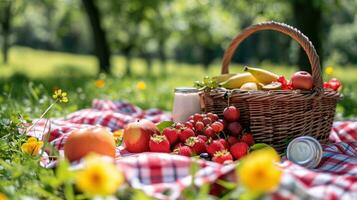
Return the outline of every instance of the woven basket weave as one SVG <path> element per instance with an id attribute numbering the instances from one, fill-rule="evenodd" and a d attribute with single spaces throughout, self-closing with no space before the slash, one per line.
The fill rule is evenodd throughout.
<path id="1" fill-rule="evenodd" d="M 206 112 L 212 112 L 222 116 L 223 109 L 229 105 L 233 105 L 240 109 L 241 113 L 241 122 L 244 127 L 249 128 L 257 142 L 262 142 L 272 145 L 278 152 L 283 153 L 286 148 L 288 143 L 294 138 L 304 135 L 308 135 L 317 139 L 322 143 L 326 143 L 328 139 L 335 113 L 336 105 L 340 98 L 340 94 L 332 90 L 323 89 L 322 79 L 319 58 L 314 47 L 307 37 L 298 30 L 286 24 L 275 22 L 266 22 L 253 25 L 244 30 L 234 38 L 224 54 L 221 74 L 229 73 L 229 65 L 232 57 L 239 44 L 249 36 L 258 31 L 267 30 L 271 30 L 283 33 L 288 35 L 299 43 L 305 51 L 307 55 L 312 68 L 312 73 L 314 84 L 313 91 L 287 90 L 257 91 L 242 91 L 238 89 L 230 90 L 220 88 L 201 93 L 201 105 Z"/>

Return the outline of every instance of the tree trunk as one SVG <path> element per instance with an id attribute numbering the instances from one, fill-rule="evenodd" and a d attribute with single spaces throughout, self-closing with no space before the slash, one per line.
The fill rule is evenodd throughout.
<path id="1" fill-rule="evenodd" d="M 314 1 L 310 0 L 294 0 L 292 4 L 293 8 L 294 17 L 297 28 L 308 37 L 315 47 L 317 52 L 320 57 L 320 61 L 322 64 L 323 58 L 322 59 L 323 52 L 322 41 L 323 37 L 322 24 L 322 11 L 320 5 L 314 5 Z M 302 48 L 299 48 L 298 63 L 300 70 L 307 71 L 311 73 L 311 65 L 310 65 L 306 54 Z"/>
<path id="2" fill-rule="evenodd" d="M 89 21 L 91 25 L 92 33 L 94 41 L 95 49 L 95 53 L 99 61 L 100 71 L 106 73 L 110 73 L 110 66 L 111 68 L 110 59 L 110 51 L 104 30 L 101 25 L 100 20 L 101 20 L 101 16 L 97 6 L 95 4 L 94 0 L 82 0 L 85 9 L 88 16 Z"/>
<path id="3" fill-rule="evenodd" d="M 2 50 L 3 58 L 3 62 L 5 65 L 8 61 L 8 52 L 10 47 L 9 40 L 10 33 L 11 29 L 11 8 L 12 4 L 10 0 L 5 7 L 4 9 L 2 22 L 1 22 L 3 38 Z"/>

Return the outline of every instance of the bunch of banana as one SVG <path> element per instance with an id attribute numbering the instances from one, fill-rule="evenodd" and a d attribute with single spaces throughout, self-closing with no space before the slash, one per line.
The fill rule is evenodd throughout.
<path id="1" fill-rule="evenodd" d="M 237 74 L 223 74 L 221 75 L 212 77 L 212 81 L 213 80 L 215 81 L 219 84 L 223 82 L 236 75 Z"/>
<path id="2" fill-rule="evenodd" d="M 246 66 L 244 68 L 245 73 L 246 72 L 248 72 L 252 74 L 260 83 L 265 84 L 263 85 L 269 84 L 273 82 L 276 82 L 279 77 L 279 75 L 277 75 L 269 71 L 263 69 L 250 67 Z"/>
<path id="3" fill-rule="evenodd" d="M 262 69 L 258 68 L 248 67 L 246 66 L 244 69 L 245 73 L 233 74 L 225 74 L 218 76 L 212 78 L 217 81 L 221 87 L 223 87 L 229 89 L 238 89 L 238 88 L 242 90 L 273 90 L 281 89 L 281 84 L 278 83 L 277 80 L 279 76 L 269 71 Z"/>

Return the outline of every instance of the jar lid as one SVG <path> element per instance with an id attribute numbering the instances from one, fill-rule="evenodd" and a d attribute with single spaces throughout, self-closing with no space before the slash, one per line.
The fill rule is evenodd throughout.
<path id="1" fill-rule="evenodd" d="M 304 166 L 308 168 L 314 168 L 318 165 L 321 160 L 322 154 L 322 148 L 319 142 L 315 139 L 309 136 L 304 136 L 296 138 L 290 142 L 287 148 L 287 159 L 297 164 Z"/>
<path id="2" fill-rule="evenodd" d="M 198 91 L 198 89 L 193 87 L 176 87 L 174 91 L 178 93 L 197 93 Z"/>

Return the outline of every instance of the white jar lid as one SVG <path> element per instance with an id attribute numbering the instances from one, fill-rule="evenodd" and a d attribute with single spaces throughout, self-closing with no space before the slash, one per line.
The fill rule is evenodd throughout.
<path id="1" fill-rule="evenodd" d="M 197 93 L 198 91 L 198 89 L 193 87 L 178 87 L 176 88 L 175 89 L 175 93 Z"/>

